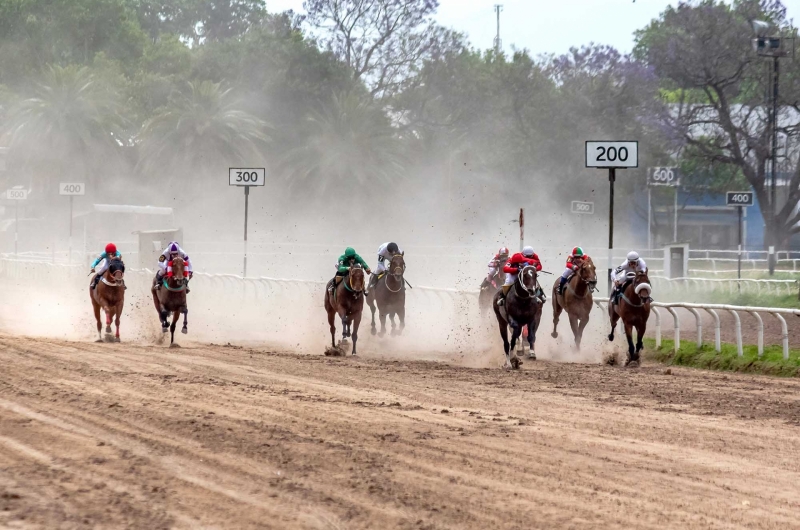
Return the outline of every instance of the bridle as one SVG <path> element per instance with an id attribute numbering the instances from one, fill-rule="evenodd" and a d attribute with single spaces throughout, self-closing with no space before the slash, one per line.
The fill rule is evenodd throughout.
<path id="1" fill-rule="evenodd" d="M 515 291 L 518 296 L 523 299 L 531 298 L 535 293 L 537 281 L 537 273 L 536 268 L 530 265 L 527 265 L 522 268 L 518 274 L 515 284 L 519 284 L 525 292 L 525 296 L 522 296 L 515 287 Z M 530 289 L 523 284 L 525 276 L 532 275 L 534 282 L 534 286 Z"/>
<path id="2" fill-rule="evenodd" d="M 403 277 L 405 268 L 405 264 L 402 255 L 396 253 L 391 260 L 387 272 L 387 276 L 391 276 L 400 284 L 396 290 L 392 290 L 389 286 L 388 281 L 384 280 L 385 285 L 387 290 L 392 293 L 396 293 L 402 290 L 403 286 Z"/>
<path id="3" fill-rule="evenodd" d="M 363 293 L 363 268 L 358 264 L 356 264 L 351 266 L 347 276 L 347 280 L 345 284 L 345 288 L 349 291 L 354 293 L 355 297 L 359 294 Z M 354 288 L 352 283 L 353 279 L 353 271 L 358 270 L 362 271 L 362 285 L 361 289 Z"/>

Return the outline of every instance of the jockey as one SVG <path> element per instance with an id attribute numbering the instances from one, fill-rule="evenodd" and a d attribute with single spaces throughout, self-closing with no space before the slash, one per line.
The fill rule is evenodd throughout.
<path id="1" fill-rule="evenodd" d="M 525 266 L 530 265 L 535 267 L 537 271 L 542 271 L 542 266 L 538 256 L 530 246 L 526 246 L 521 253 L 516 253 L 511 257 L 503 268 L 503 270 L 506 274 L 506 279 L 500 296 L 498 302 L 499 307 L 504 305 L 506 297 L 511 287 L 517 279 L 520 270 Z"/>
<path id="2" fill-rule="evenodd" d="M 337 272 L 334 278 L 329 283 L 328 290 L 331 291 L 342 281 L 342 278 L 348 274 L 352 266 L 359 265 L 364 268 L 364 269 L 367 274 L 371 274 L 371 270 L 365 261 L 356 252 L 352 247 L 347 247 L 344 254 L 340 256 L 336 265 Z"/>
<path id="3" fill-rule="evenodd" d="M 558 295 L 563 295 L 563 290 L 566 283 L 570 276 L 575 272 L 576 272 L 584 260 L 588 258 L 584 253 L 581 247 L 574 247 L 566 262 L 566 270 L 562 273 L 558 290 Z"/>
<path id="4" fill-rule="evenodd" d="M 488 273 L 481 285 L 481 289 L 489 286 L 496 275 L 500 275 L 509 258 L 509 249 L 506 247 L 501 247 L 488 264 Z"/>
<path id="5" fill-rule="evenodd" d="M 639 255 L 636 251 L 632 251 L 627 254 L 627 260 L 611 272 L 611 278 L 613 286 L 613 292 L 611 298 L 613 304 L 617 302 L 622 286 L 627 282 L 627 275 L 630 271 L 634 273 L 647 271 L 647 267 L 646 263 Z"/>
<path id="6" fill-rule="evenodd" d="M 108 243 L 105 248 L 105 250 L 91 263 L 91 272 L 96 272 L 91 284 L 91 288 L 94 289 L 101 278 L 108 268 L 112 258 L 121 258 L 121 254 L 117 249 L 114 243 Z M 102 260 L 104 263 L 100 270 L 95 271 L 95 269 Z"/>
<path id="7" fill-rule="evenodd" d="M 376 284 L 381 274 L 383 274 L 386 270 L 385 260 L 390 260 L 396 255 L 404 255 L 404 253 L 395 242 L 387 242 L 379 247 L 377 256 L 378 262 L 375 272 L 370 279 L 366 294 Z"/>
<path id="8" fill-rule="evenodd" d="M 156 274 L 154 282 L 154 289 L 159 291 L 164 276 L 171 276 L 172 272 L 171 268 L 172 260 L 177 257 L 182 257 L 186 265 L 187 281 L 192 278 L 193 272 L 192 265 L 189 257 L 176 241 L 172 241 L 165 249 L 159 257 L 158 262 L 159 269 Z M 189 293 L 190 291 L 187 286 L 186 292 Z"/>

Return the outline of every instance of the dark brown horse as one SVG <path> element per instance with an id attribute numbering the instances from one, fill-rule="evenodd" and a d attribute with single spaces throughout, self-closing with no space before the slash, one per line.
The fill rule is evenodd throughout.
<path id="1" fill-rule="evenodd" d="M 171 260 L 172 275 L 163 277 L 160 289 L 153 289 L 153 299 L 162 327 L 162 332 L 166 333 L 169 329 L 171 336 L 171 346 L 174 342 L 174 334 L 181 312 L 183 315 L 183 326 L 181 330 L 183 334 L 188 334 L 188 324 L 187 320 L 188 312 L 186 291 L 188 284 L 188 278 L 185 271 L 185 263 L 182 257 L 178 256 Z M 172 320 L 171 324 L 167 321 L 171 312 Z"/>
<path id="2" fill-rule="evenodd" d="M 528 326 L 528 334 L 527 339 L 529 343 L 528 358 L 536 359 L 534 347 L 535 337 L 542 311 L 542 304 L 536 296 L 536 290 L 538 286 L 536 267 L 526 265 L 519 273 L 513 285 L 507 295 L 503 306 L 498 306 L 498 300 L 501 293 L 497 293 L 493 301 L 493 307 L 498 323 L 506 357 L 505 367 L 517 369 L 522 363 L 514 351 L 516 343 L 523 331 L 524 326 Z M 508 339 L 508 327 L 512 327 L 512 337 L 510 343 Z"/>
<path id="3" fill-rule="evenodd" d="M 387 268 L 382 277 L 378 278 L 377 284 L 371 289 L 366 299 L 371 311 L 372 318 L 371 325 L 371 335 L 377 334 L 382 338 L 386 331 L 385 327 L 387 314 L 390 320 L 392 329 L 391 335 L 401 335 L 405 325 L 405 282 L 404 278 L 405 264 L 403 255 L 398 254 L 393 256 Z M 380 332 L 377 331 L 375 321 L 376 305 L 379 313 L 381 327 Z M 399 331 L 396 327 L 395 314 L 399 320 Z"/>
<path id="4" fill-rule="evenodd" d="M 109 261 L 107 269 L 94 289 L 90 286 L 89 292 L 97 324 L 98 342 L 104 342 L 101 332 L 102 326 L 100 312 L 102 307 L 106 316 L 106 334 L 111 334 L 111 323 L 113 318 L 116 329 L 114 341 L 119 343 L 120 339 L 119 327 L 120 323 L 120 317 L 123 309 L 125 288 L 123 276 L 126 267 L 120 258 L 114 258 Z"/>
<path id="5" fill-rule="evenodd" d="M 332 342 L 332 348 L 336 349 L 335 336 L 336 330 L 334 317 L 338 314 L 341 319 L 343 328 L 342 342 L 346 341 L 347 338 L 352 337 L 352 356 L 357 354 L 358 329 L 360 324 L 364 302 L 364 292 L 366 284 L 365 277 L 365 272 L 359 264 L 351 267 L 349 272 L 339 283 L 334 285 L 332 290 L 326 288 L 324 304 L 328 317 Z"/>
<path id="6" fill-rule="evenodd" d="M 608 337 L 609 341 L 614 341 L 614 333 L 618 320 L 622 319 L 625 329 L 628 345 L 628 355 L 625 365 L 639 366 L 639 355 L 643 348 L 643 339 L 650 313 L 650 296 L 652 290 L 646 270 L 635 273 L 628 273 L 628 279 L 615 305 L 611 299 L 608 307 L 611 325 L 611 331 Z M 637 340 L 635 350 L 631 332 L 635 326 L 637 334 Z"/>
<path id="7" fill-rule="evenodd" d="M 588 256 L 583 261 L 577 270 L 564 286 L 563 294 L 558 294 L 559 280 L 555 282 L 552 292 L 553 316 L 553 331 L 550 335 L 554 338 L 558 337 L 557 327 L 562 310 L 566 311 L 574 337 L 576 348 L 580 349 L 583 331 L 588 323 L 593 303 L 592 293 L 596 286 L 597 282 L 596 267 Z"/>

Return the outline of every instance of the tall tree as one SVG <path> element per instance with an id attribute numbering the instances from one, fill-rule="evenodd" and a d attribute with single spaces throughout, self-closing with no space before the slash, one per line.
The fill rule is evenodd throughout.
<path id="1" fill-rule="evenodd" d="M 730 165 L 740 171 L 755 191 L 766 227 L 766 245 L 785 245 L 791 234 L 800 232 L 800 166 L 796 152 L 788 152 L 775 169 L 790 176 L 784 193 L 778 195 L 778 204 L 772 205 L 768 186 L 771 130 L 764 96 L 768 83 L 764 59 L 757 56 L 752 49 L 750 22 L 755 19 L 771 20 L 777 31 L 790 31 L 783 6 L 778 0 L 739 0 L 729 4 L 716 0 L 703 0 L 670 7 L 646 28 L 637 33 L 636 55 L 651 65 L 662 79 L 665 108 L 658 117 L 667 137 L 673 139 L 673 152 L 700 159 L 702 164 Z M 783 61 L 784 82 L 781 86 L 779 131 L 789 144 L 797 144 L 800 134 L 798 119 L 800 95 L 800 68 L 795 61 Z"/>

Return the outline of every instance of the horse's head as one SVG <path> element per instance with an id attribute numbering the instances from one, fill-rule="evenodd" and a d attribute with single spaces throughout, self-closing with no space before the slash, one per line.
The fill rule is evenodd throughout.
<path id="1" fill-rule="evenodd" d="M 535 292 L 537 285 L 537 280 L 538 274 L 536 268 L 530 265 L 528 265 L 522 268 L 518 276 L 518 281 L 521 286 L 527 291 L 532 294 Z"/>
<path id="2" fill-rule="evenodd" d="M 388 268 L 388 272 L 398 280 L 402 279 L 405 270 L 405 266 L 404 257 L 402 254 L 397 254 L 392 257 Z"/>
<path id="3" fill-rule="evenodd" d="M 583 260 L 578 270 L 578 273 L 582 280 L 588 284 L 591 289 L 595 289 L 597 282 L 596 268 L 591 258 L 588 257 Z"/>
<path id="4" fill-rule="evenodd" d="M 360 265 L 356 265 L 351 267 L 349 273 L 349 278 L 348 280 L 350 289 L 356 292 L 360 292 L 364 291 L 365 287 L 365 273 L 363 269 Z"/>
<path id="5" fill-rule="evenodd" d="M 123 280 L 125 270 L 125 266 L 121 259 L 117 258 L 114 258 L 110 260 L 108 268 L 106 274 L 110 275 L 115 281 L 119 281 Z"/>
<path id="6" fill-rule="evenodd" d="M 171 278 L 179 285 L 183 284 L 186 277 L 185 274 L 185 261 L 181 256 L 177 256 L 171 259 L 171 267 L 172 273 Z"/>
<path id="7" fill-rule="evenodd" d="M 647 270 L 643 271 L 638 271 L 633 279 L 632 285 L 634 286 L 634 292 L 642 298 L 649 298 L 652 292 L 652 288 L 648 276 L 648 271 Z"/>

